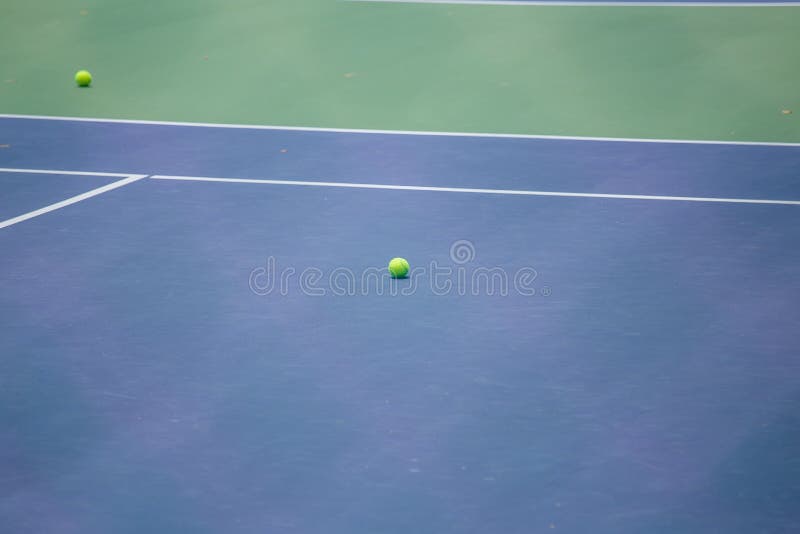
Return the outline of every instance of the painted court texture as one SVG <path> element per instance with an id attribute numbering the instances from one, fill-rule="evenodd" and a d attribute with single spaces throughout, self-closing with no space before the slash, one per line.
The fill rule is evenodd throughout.
<path id="1" fill-rule="evenodd" d="M 18 533 L 538 533 L 791 533 L 800 530 L 799 402 L 800 256 L 798 6 L 548 5 L 324 1 L 7 1 L 0 8 L 0 531 Z M 450 269 L 448 291 L 423 274 L 412 288 L 385 275 L 343 294 L 337 273 L 371 273 L 398 255 L 416 267 Z M 288 280 L 286 291 L 252 284 L 272 267 Z M 93 71 L 93 87 L 79 90 L 71 78 L 80 67 Z"/>

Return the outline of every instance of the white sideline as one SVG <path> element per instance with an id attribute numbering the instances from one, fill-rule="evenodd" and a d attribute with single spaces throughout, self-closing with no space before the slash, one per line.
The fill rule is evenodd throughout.
<path id="1" fill-rule="evenodd" d="M 30 171 L 18 169 L 11 171 L 7 169 L 0 169 L 3 172 L 27 172 L 51 174 L 86 175 L 117 176 L 126 176 L 128 177 L 61 201 L 7 220 L 0 222 L 0 229 L 2 229 L 62 208 L 82 201 L 87 199 L 124 186 L 147 177 L 147 175 L 124 175 L 100 173 L 68 172 L 61 171 L 55 172 L 44 172 L 37 170 Z"/>
<path id="2" fill-rule="evenodd" d="M 418 191 L 504 195 L 529 196 L 567 197 L 664 201 L 705 202 L 751 204 L 800 205 L 800 200 L 783 200 L 701 197 L 615 194 L 587 193 L 546 191 L 467 188 L 375 184 L 357 183 L 254 179 L 201 177 L 159 175 L 152 175 L 151 179 L 164 180 L 205 182 L 240 183 L 253 184 L 343 188 Z"/>
<path id="3" fill-rule="evenodd" d="M 132 176 L 131 174 L 119 173 L 95 172 L 77 171 L 70 171 L 46 169 L 33 169 L 11 168 L 0 168 L 0 172 L 15 173 L 41 174 L 56 175 L 92 176 L 105 177 L 127 177 Z"/>

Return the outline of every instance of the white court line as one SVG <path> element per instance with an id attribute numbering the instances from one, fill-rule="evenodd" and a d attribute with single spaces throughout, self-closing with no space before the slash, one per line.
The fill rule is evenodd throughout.
<path id="1" fill-rule="evenodd" d="M 800 142 L 774 142 L 666 139 L 566 136 L 523 134 L 453 132 L 392 130 L 336 128 L 230 124 L 218 123 L 200 123 L 165 121 L 71 117 L 5 114 L 0 114 L 0 119 L 13 119 L 121 124 L 235 129 L 304 132 L 366 134 L 416 136 L 516 139 L 568 141 L 613 142 L 670 144 L 723 145 L 739 146 L 800 147 Z"/>
<path id="2" fill-rule="evenodd" d="M 45 169 L 31 169 L 9 168 L 0 168 L 0 172 L 13 173 L 45 174 L 52 175 L 63 175 L 86 176 L 111 177 L 127 177 L 132 176 L 131 174 L 98 172 L 74 171 L 69 171 Z"/>
<path id="3" fill-rule="evenodd" d="M 84 200 L 124 186 L 147 177 L 147 175 L 119 175 L 115 174 L 112 176 L 127 176 L 127 178 L 114 182 L 64 200 L 4 221 L 0 221 L 0 229 L 2 229 L 16 224 L 62 208 L 79 202 Z M 92 173 L 55 171 L 51 174 L 93 175 Z M 19 170 L 15 172 L 27 172 L 29 171 Z M 34 173 L 43 171 L 33 171 Z M 50 174 L 46 170 L 44 173 Z"/>
<path id="4" fill-rule="evenodd" d="M 538 0 L 511 1 L 505 0 L 372 0 L 345 0 L 350 2 L 373 3 L 420 4 L 476 5 L 492 6 L 554 6 L 601 7 L 800 7 L 800 3 L 796 2 L 692 2 L 668 1 L 652 2 L 634 1 L 630 2 L 618 1 L 597 1 L 599 2 L 559 0 L 554 1 Z"/>
<path id="5" fill-rule="evenodd" d="M 228 178 L 199 177 L 160 175 L 152 175 L 151 179 L 166 180 L 206 182 L 241 183 L 254 184 L 344 188 L 419 191 L 505 195 L 530 196 L 568 197 L 665 201 L 704 202 L 754 204 L 800 205 L 800 200 L 781 200 L 699 197 L 666 196 L 614 194 L 585 193 L 546 191 L 491 189 L 462 188 L 373 184 L 337 182 L 326 182 Z"/>

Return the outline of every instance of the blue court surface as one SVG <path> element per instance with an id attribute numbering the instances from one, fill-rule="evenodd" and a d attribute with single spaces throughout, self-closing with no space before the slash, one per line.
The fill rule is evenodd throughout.
<path id="1" fill-rule="evenodd" d="M 800 247 L 800 146 L 270 129 L 11 118 L 0 118 L 0 220 L 0 367 L 0 514 L 3 532 L 144 533 L 451 533 L 612 532 L 617 533 L 800 532 Z M 408 280 L 392 281 L 383 271 L 392 256 L 405 256 L 416 270 Z"/>

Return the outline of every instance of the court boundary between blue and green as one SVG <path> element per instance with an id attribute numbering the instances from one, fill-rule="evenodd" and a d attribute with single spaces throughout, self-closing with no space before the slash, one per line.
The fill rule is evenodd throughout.
<path id="1" fill-rule="evenodd" d="M 37 115 L 0 113 L 0 119 L 13 119 L 34 120 L 143 125 L 256 130 L 278 130 L 287 131 L 345 133 L 414 136 L 459 137 L 554 140 L 600 142 L 649 143 L 715 145 L 791 147 L 800 147 L 800 142 L 782 142 L 764 141 L 687 139 L 585 136 L 571 136 L 536 134 L 501 133 L 384 129 L 346 128 L 300 126 L 218 123 L 107 118 Z"/>
<path id="2" fill-rule="evenodd" d="M 704 68 L 703 61 L 696 61 L 689 67 L 707 79 L 689 91 L 688 79 L 676 79 L 684 98 L 659 92 L 659 79 L 676 73 L 680 52 L 652 63 L 672 66 L 662 73 L 638 56 L 609 61 L 614 80 L 608 87 L 619 86 L 622 91 L 575 93 L 554 91 L 556 85 L 592 87 L 602 69 L 581 79 L 581 61 L 598 58 L 580 56 L 589 50 L 576 37 L 566 44 L 578 47 L 576 54 L 566 54 L 563 72 L 558 63 L 544 63 L 542 82 L 519 65 L 535 73 L 541 62 L 472 59 L 468 52 L 453 55 L 460 66 L 442 74 L 440 83 L 402 85 L 395 71 L 368 55 L 358 56 L 360 37 L 330 42 L 346 43 L 325 64 L 338 63 L 333 71 L 309 68 L 310 75 L 293 75 L 296 70 L 277 61 L 261 70 L 267 73 L 250 77 L 247 53 L 218 58 L 232 65 L 231 79 L 224 82 L 213 74 L 218 56 L 212 53 L 209 62 L 185 66 L 186 50 L 165 57 L 165 65 L 156 69 L 161 73 L 185 68 L 190 75 L 178 77 L 195 83 L 167 80 L 130 93 L 124 82 L 128 76 L 139 78 L 151 70 L 130 57 L 131 68 L 116 70 L 102 52 L 106 37 L 97 37 L 95 46 L 75 42 L 75 57 L 43 65 L 36 74 L 11 63 L 8 83 L 0 89 L 9 96 L 1 111 L 16 114 L 99 117 L 234 124 L 251 123 L 350 129 L 471 132 L 542 134 L 542 138 L 639 138 L 798 142 L 795 95 L 789 91 L 795 76 L 777 51 L 796 41 L 795 37 L 778 40 L 775 45 L 754 47 L 760 57 L 778 57 L 763 79 L 754 76 L 755 67 L 736 75 L 732 68 Z M 401 17 L 418 26 L 427 40 L 448 30 L 447 16 L 462 17 L 471 24 L 485 14 L 499 17 L 500 22 L 527 12 L 532 21 L 549 16 L 579 14 L 581 9 L 558 10 L 560 3 L 542 2 L 555 8 L 537 11 L 529 1 L 500 3 L 488 0 L 483 4 L 442 7 L 398 3 L 395 8 L 382 1 L 374 4 L 332 0 L 332 4 L 348 5 L 342 25 L 362 22 L 364 28 Z M 66 83 L 79 68 L 87 68 L 97 75 L 97 86 L 89 91 L 67 90 Z M 632 2 L 619 2 L 623 9 L 606 9 L 604 16 L 638 17 L 647 11 L 656 23 L 668 13 L 633 8 Z M 703 26 L 698 24 L 696 58 L 709 50 L 709 65 L 716 49 L 702 47 Z M 406 59 L 415 57 L 397 44 L 377 49 Z M 100 29 L 102 25 L 84 16 L 69 28 Z M 222 104 L 228 91 L 247 95 L 232 106 Z M 462 87 L 457 87 L 458 70 L 473 71 L 486 70 L 466 79 Z M 764 23 L 784 18 L 783 11 L 763 10 Z M 605 7 L 608 2 L 587 2 L 586 20 L 594 21 L 592 6 Z M 311 41 L 311 52 L 291 52 L 299 58 L 320 56 Z M 181 37 L 171 28 L 159 34 L 163 40 Z M 688 16 L 706 21 L 711 13 L 700 10 Z M 428 64 L 408 78 L 422 78 L 432 66 Z M 767 90 L 759 92 L 748 89 L 758 79 Z M 785 20 L 793 22 L 797 10 L 786 10 Z M 636 77 L 647 77 L 637 94 Z M 721 16 L 747 12 L 718 10 Z M 344 36 L 341 30 L 318 40 Z M 264 95 L 254 93 L 253 87 L 264 87 Z M 296 14 L 301 21 L 308 14 L 303 10 Z M 732 96 L 720 89 L 730 84 Z M 698 2 L 686 2 L 685 6 L 698 7 Z M 613 96 L 630 93 L 628 100 Z M 752 3 L 762 8 L 774 3 Z M 71 33 L 63 39 L 72 46 Z M 620 70 L 630 58 L 630 69 Z M 656 8 L 659 2 L 641 2 Z M 487 37 L 485 45 L 498 44 Z M 209 105 L 193 105 L 193 99 Z M 685 15 L 668 10 L 680 19 Z"/>

